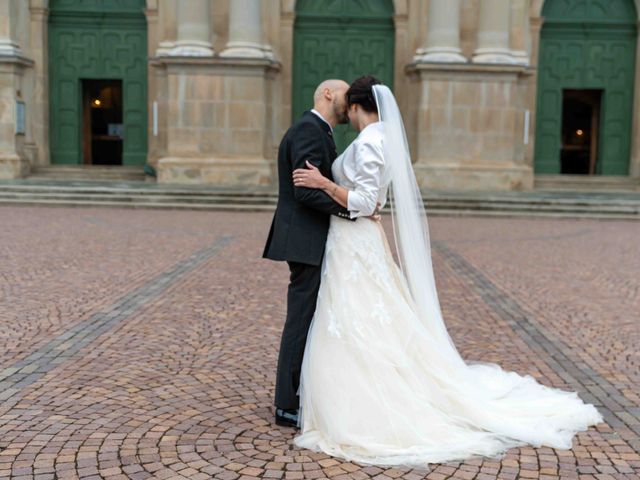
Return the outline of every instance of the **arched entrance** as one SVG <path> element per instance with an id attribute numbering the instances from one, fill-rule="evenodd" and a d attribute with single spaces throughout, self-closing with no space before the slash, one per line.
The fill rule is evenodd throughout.
<path id="1" fill-rule="evenodd" d="M 554 174 L 560 173 L 580 174 L 628 175 L 630 158 L 637 32 L 637 13 L 633 0 L 546 0 L 542 13 L 544 21 L 541 33 L 539 58 L 535 155 L 535 173 Z"/>
<path id="2" fill-rule="evenodd" d="M 147 44 L 146 21 L 144 14 L 145 0 L 50 0 L 49 35 L 50 142 L 52 164 L 144 165 L 147 153 Z"/>
<path id="3" fill-rule="evenodd" d="M 294 120 L 313 105 L 312 99 L 315 88 L 325 78 L 340 78 L 349 82 L 361 75 L 372 74 L 391 87 L 393 83 L 394 63 L 394 30 L 393 17 L 394 9 L 392 0 L 298 0 L 296 4 L 296 17 L 294 29 L 292 112 Z M 339 152 L 347 145 L 356 134 L 345 126 L 339 126 L 334 136 Z"/>

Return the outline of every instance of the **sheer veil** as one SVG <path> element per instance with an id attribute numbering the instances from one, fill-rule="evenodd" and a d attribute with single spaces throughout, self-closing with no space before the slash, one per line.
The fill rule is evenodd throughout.
<path id="1" fill-rule="evenodd" d="M 403 122 L 397 103 L 391 90 L 386 85 L 373 85 L 373 91 L 377 106 L 380 120 L 383 124 L 384 132 L 384 146 L 385 170 L 382 182 L 389 185 L 389 194 L 396 248 L 401 269 L 407 281 L 413 299 L 418 309 L 424 325 L 443 348 L 449 350 L 447 359 L 463 362 L 446 328 L 441 311 L 433 271 L 427 218 L 418 184 L 413 169 Z"/>
<path id="2" fill-rule="evenodd" d="M 465 361 L 456 348 L 448 332 L 442 315 L 434 278 L 427 218 L 420 190 L 413 171 L 407 140 L 399 108 L 390 89 L 383 85 L 373 85 L 373 91 L 384 132 L 383 142 L 385 166 L 383 182 L 388 185 L 396 247 L 400 266 L 415 307 L 417 324 L 428 332 L 429 346 L 441 365 L 430 370 L 443 389 L 464 406 L 462 410 L 468 419 L 473 418 L 473 424 L 496 434 L 500 442 L 508 443 L 513 439 L 524 440 L 537 446 L 545 442 L 556 447 L 571 448 L 571 437 L 575 432 L 602 421 L 602 416 L 593 405 L 583 403 L 575 392 L 553 389 L 539 383 L 529 374 L 522 375 L 505 370 L 497 363 L 478 361 Z"/>

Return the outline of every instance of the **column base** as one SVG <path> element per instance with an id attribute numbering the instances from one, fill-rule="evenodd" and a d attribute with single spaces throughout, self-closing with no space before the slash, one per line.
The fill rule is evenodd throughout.
<path id="1" fill-rule="evenodd" d="M 8 39 L 0 39 L 0 55 L 5 56 L 12 56 L 19 57 L 24 56 L 18 44 Z"/>
<path id="2" fill-rule="evenodd" d="M 229 42 L 224 50 L 220 53 L 220 57 L 225 58 L 243 58 L 266 59 L 274 60 L 274 56 L 271 49 L 259 44 L 247 42 Z"/>
<path id="3" fill-rule="evenodd" d="M 533 171 L 529 166 L 496 164 L 460 165 L 449 163 L 427 163 L 419 162 L 413 166 L 419 186 L 423 189 L 444 190 L 491 191 L 533 190 Z"/>
<path id="4" fill-rule="evenodd" d="M 513 56 L 511 51 L 506 49 L 477 49 L 472 58 L 472 63 L 493 64 L 519 64 L 518 60 Z"/>
<path id="5" fill-rule="evenodd" d="M 430 62 L 443 63 L 467 63 L 467 58 L 461 54 L 460 49 L 446 48 L 430 48 L 418 51 L 414 57 L 413 61 L 417 63 L 422 62 L 426 63 Z"/>
<path id="6" fill-rule="evenodd" d="M 529 56 L 527 52 L 525 51 L 515 50 L 517 51 L 512 51 L 511 54 L 514 60 L 514 64 L 528 66 L 530 62 L 529 61 Z"/>
<path id="7" fill-rule="evenodd" d="M 191 40 L 188 41 L 180 41 L 176 42 L 174 47 L 169 50 L 164 51 L 168 56 L 183 57 L 211 57 L 215 54 L 210 43 Z"/>
<path id="8" fill-rule="evenodd" d="M 182 157 L 176 156 L 160 158 L 157 164 L 157 177 L 158 183 L 193 184 L 205 184 L 226 187 L 251 186 L 269 185 L 272 181 L 273 176 L 271 162 L 263 158 L 228 158 Z"/>
<path id="9" fill-rule="evenodd" d="M 158 57 L 167 56 L 171 55 L 171 51 L 175 48 L 175 43 L 172 41 L 163 41 L 161 42 L 160 42 L 156 51 L 156 56 Z"/>

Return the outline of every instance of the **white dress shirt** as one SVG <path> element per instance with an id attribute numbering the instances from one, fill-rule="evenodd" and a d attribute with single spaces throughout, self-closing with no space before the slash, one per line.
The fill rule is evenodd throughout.
<path id="1" fill-rule="evenodd" d="M 326 119 L 314 108 L 310 110 L 313 113 L 317 116 L 324 122 L 329 126 L 331 132 L 333 132 L 333 129 L 330 123 L 326 121 Z"/>
<path id="2" fill-rule="evenodd" d="M 386 201 L 388 186 L 381 183 L 385 164 L 383 147 L 384 131 L 382 122 L 375 122 L 366 126 L 357 137 L 335 161 L 332 167 L 332 171 L 334 178 L 338 184 L 348 189 L 347 208 L 350 212 L 351 218 L 362 216 L 369 216 L 373 214 L 378 202 L 383 207 Z"/>

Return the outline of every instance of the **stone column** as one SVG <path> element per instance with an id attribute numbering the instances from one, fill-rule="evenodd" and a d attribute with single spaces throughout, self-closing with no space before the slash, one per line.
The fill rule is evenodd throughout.
<path id="1" fill-rule="evenodd" d="M 15 35 L 16 31 L 17 3 L 13 0 L 0 0 L 0 55 L 7 56 L 21 56 L 22 54 Z"/>
<path id="2" fill-rule="evenodd" d="M 49 12 L 48 8 L 49 0 L 31 0 L 29 4 L 30 32 L 30 55 L 34 62 L 33 67 L 32 100 L 29 111 L 30 115 L 28 124 L 32 130 L 32 143 L 26 143 L 26 149 L 33 148 L 33 154 L 27 156 L 33 159 L 32 166 L 50 164 L 49 123 L 49 92 L 48 83 L 49 79 L 47 33 Z"/>
<path id="3" fill-rule="evenodd" d="M 175 42 L 177 38 L 177 28 L 176 21 L 178 8 L 177 7 L 176 0 L 159 0 L 158 5 L 158 24 L 159 40 L 156 52 L 156 56 L 166 56 L 171 55 L 171 51 L 176 47 Z"/>
<path id="4" fill-rule="evenodd" d="M 190 0 L 178 5 L 177 18 L 178 16 L 177 39 L 174 47 L 170 51 L 170 56 L 182 56 L 205 57 L 213 56 L 213 49 L 211 41 L 211 19 L 210 0 Z"/>
<path id="5" fill-rule="evenodd" d="M 508 64 L 512 64 L 517 63 L 511 53 L 509 40 L 511 9 L 509 0 L 480 0 L 480 9 L 477 40 L 477 46 L 472 59 L 474 63 Z"/>
<path id="6" fill-rule="evenodd" d="M 465 62 L 468 60 L 461 54 L 460 43 L 460 7 L 459 0 L 430 0 L 428 6 L 428 15 L 427 19 L 428 29 L 425 46 L 417 51 L 413 61 L 420 62 Z"/>
<path id="7" fill-rule="evenodd" d="M 530 45 L 531 41 L 529 19 L 529 0 L 512 0 L 511 4 L 510 35 L 510 46 L 515 63 L 523 65 L 529 65 L 530 61 Z"/>
<path id="8" fill-rule="evenodd" d="M 25 149 L 26 144 L 32 145 L 29 123 L 31 117 L 27 113 L 32 104 L 33 90 L 33 74 L 32 69 L 34 61 L 24 55 L 23 46 L 25 51 L 29 51 L 28 36 L 28 4 L 19 0 L 0 0 L 0 178 L 18 178 L 26 175 L 29 170 L 29 152 L 33 153 L 33 149 Z"/>
<path id="9" fill-rule="evenodd" d="M 235 58 L 274 58 L 271 50 L 263 41 L 263 37 L 261 7 L 261 0 L 233 0 L 230 2 L 229 23 L 229 40 L 224 51 L 220 53 L 220 57 Z"/>

